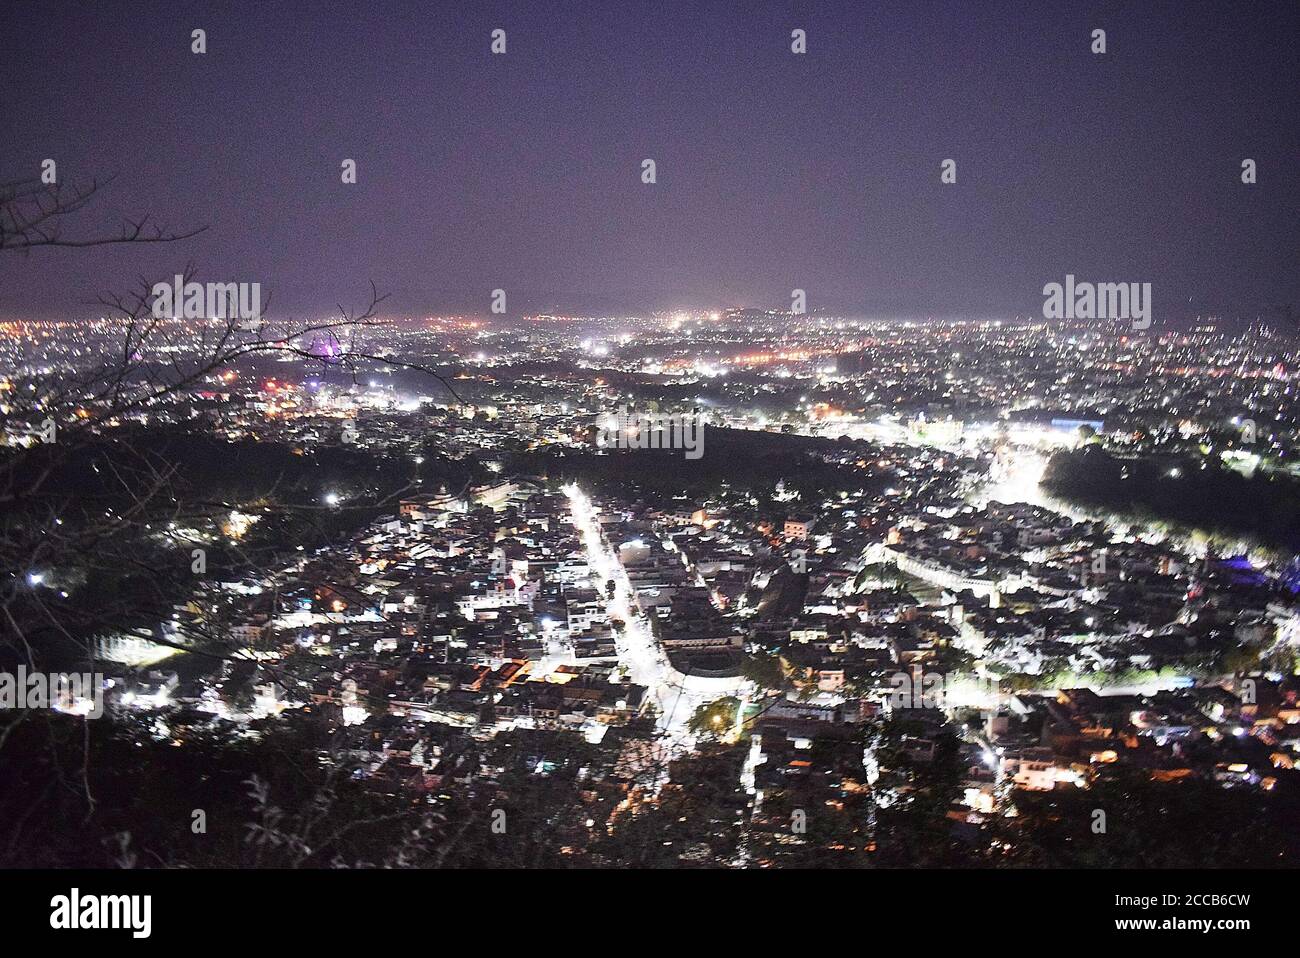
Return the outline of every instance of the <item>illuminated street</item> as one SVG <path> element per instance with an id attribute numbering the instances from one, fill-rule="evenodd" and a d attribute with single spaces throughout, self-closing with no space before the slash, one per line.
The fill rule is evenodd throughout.
<path id="1" fill-rule="evenodd" d="M 744 679 L 687 676 L 672 666 L 667 655 L 655 640 L 648 624 L 636 608 L 632 588 L 621 563 L 601 537 L 597 511 L 588 496 L 573 483 L 563 489 L 570 500 L 572 518 L 581 535 L 596 588 L 603 593 L 606 581 L 614 580 L 615 592 L 608 605 L 611 617 L 620 619 L 626 624 L 617 637 L 618 658 L 634 682 L 650 689 L 659 713 L 658 721 L 667 749 L 674 750 L 689 747 L 695 738 L 686 726 L 699 706 L 728 695 L 740 695 L 748 684 Z"/>

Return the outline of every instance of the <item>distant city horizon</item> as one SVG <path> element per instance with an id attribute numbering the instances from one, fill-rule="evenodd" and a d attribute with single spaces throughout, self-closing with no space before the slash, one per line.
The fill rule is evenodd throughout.
<path id="1" fill-rule="evenodd" d="M 746 313 L 752 321 L 823 320 L 870 324 L 1039 324 L 1056 321 L 1028 311 L 1016 313 L 927 312 L 886 314 L 873 312 L 811 308 L 803 314 L 772 306 L 678 306 L 637 311 L 563 310 L 552 308 L 525 309 L 505 315 L 493 315 L 488 308 L 438 309 L 399 311 L 380 307 L 375 320 L 387 323 L 415 323 L 436 320 L 468 320 L 491 326 L 495 324 L 599 321 L 656 322 L 721 322 L 741 318 L 727 313 Z M 1294 308 L 1280 306 L 1254 311 L 1179 310 L 1174 316 L 1158 310 L 1153 327 L 1180 331 L 1197 325 L 1214 324 L 1242 330 L 1256 325 L 1281 332 L 1300 330 L 1300 320 Z M 0 324 L 28 322 L 47 324 L 86 322 L 112 318 L 108 312 L 87 305 L 80 311 L 60 311 L 52 316 L 15 313 L 0 316 Z M 273 304 L 265 317 L 267 322 L 320 321 L 339 315 L 338 310 L 306 311 L 280 311 Z M 1112 328 L 1124 333 L 1127 325 L 1123 320 L 1096 318 L 1070 321 L 1079 327 Z"/>

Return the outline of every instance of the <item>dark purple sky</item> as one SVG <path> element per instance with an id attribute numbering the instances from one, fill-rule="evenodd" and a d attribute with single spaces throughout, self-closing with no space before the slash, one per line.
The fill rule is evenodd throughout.
<path id="1" fill-rule="evenodd" d="M 1076 2 L 767 2 L 734 0 L 188 4 L 168 3 L 9 3 L 0 8 L 0 176 L 32 175 L 53 156 L 65 181 L 117 175 L 90 219 L 146 212 L 177 228 L 207 224 L 209 232 L 181 244 L 91 251 L 48 249 L 0 258 L 0 311 L 7 315 L 85 315 L 96 293 L 171 274 L 192 259 L 202 280 L 261 281 L 279 312 L 309 313 L 360 300 L 373 278 L 398 314 L 487 309 L 491 288 L 506 288 L 512 313 L 549 308 L 621 312 L 692 305 L 788 305 L 792 287 L 807 289 L 810 306 L 875 315 L 1007 315 L 1039 312 L 1042 286 L 1071 272 L 1083 280 L 1152 282 L 1156 317 L 1213 309 L 1250 311 L 1300 299 L 1300 2 Z M 1240 184 L 1241 158 L 1258 160 L 1258 185 Z M 489 54 L 489 31 L 508 30 L 508 54 Z M 340 184 L 342 158 L 358 160 L 359 184 Z M 207 29 L 208 54 L 190 54 L 190 29 Z M 958 160 L 958 184 L 940 185 L 939 162 Z M 1088 51 L 1093 27 L 1107 29 L 1108 54 Z M 808 30 L 809 53 L 790 53 L 792 28 Z M 640 161 L 657 160 L 658 184 L 640 183 Z"/>

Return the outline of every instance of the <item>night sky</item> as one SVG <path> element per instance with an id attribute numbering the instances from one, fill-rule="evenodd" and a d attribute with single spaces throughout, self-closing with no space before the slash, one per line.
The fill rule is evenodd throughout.
<path id="1" fill-rule="evenodd" d="M 0 11 L 0 177 L 36 176 L 45 157 L 56 158 L 63 182 L 117 177 L 69 237 L 144 212 L 175 228 L 210 227 L 181 245 L 78 250 L 43 249 L 0 257 L 0 314 L 33 317 L 87 316 L 95 294 L 170 275 L 192 260 L 201 280 L 262 282 L 276 315 L 312 315 L 364 299 L 370 279 L 389 294 L 392 316 L 487 310 L 492 288 L 506 288 L 511 309 L 626 313 L 667 307 L 789 306 L 791 288 L 806 288 L 810 307 L 875 317 L 1039 315 L 1044 283 L 1065 279 L 1152 282 L 1156 320 L 1215 310 L 1251 313 L 1300 299 L 1300 2 L 1070 2 L 657 2 L 437 2 L 185 4 L 181 3 L 5 3 Z M 490 54 L 490 31 L 507 29 L 508 54 Z M 940 161 L 957 159 L 958 184 L 940 184 Z M 1090 53 L 1090 30 L 1107 30 L 1107 55 Z M 1258 184 L 1241 184 L 1241 159 L 1258 161 Z M 208 53 L 190 53 L 190 30 L 206 29 Z M 358 184 L 340 183 L 341 160 L 357 160 Z M 808 54 L 792 55 L 790 31 L 807 30 Z M 641 159 L 656 159 L 658 183 L 641 184 Z"/>

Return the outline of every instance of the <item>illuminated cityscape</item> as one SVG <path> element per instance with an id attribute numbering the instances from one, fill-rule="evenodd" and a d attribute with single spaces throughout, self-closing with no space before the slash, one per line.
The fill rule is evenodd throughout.
<path id="1" fill-rule="evenodd" d="M 7 869 L 326 870 L 986 870 L 1197 870 L 1295 867 L 1300 845 L 1300 341 L 1296 297 L 1294 3 L 1205 11 L 1196 23 L 1168 3 L 1100 15 L 1055 3 L 977 13 L 963 5 L 725 9 L 619 3 L 478 11 L 454 2 L 422 8 L 178 12 L 147 4 L 118 23 L 90 4 L 48 13 L 71 45 L 58 91 L 15 83 L 20 114 L 52 102 L 57 116 L 21 122 L 14 168 L 0 185 L 0 860 Z M 1175 930 L 1200 929 L 1168 884 L 1112 881 L 1090 907 L 1106 925 L 1166 906 Z M 55 884 L 51 929 L 146 928 L 110 914 L 89 879 Z M 158 79 L 124 69 L 93 112 L 82 101 L 125 52 L 99 62 L 98 35 L 143 53 L 175 87 L 167 103 L 140 107 Z M 1243 898 L 1210 902 L 1217 929 L 1250 928 Z M 980 925 L 998 905 L 972 897 L 951 907 Z M 863 887 L 922 903 L 898 878 Z M 43 41 L 14 60 L 20 74 L 55 48 Z M 132 20 L 168 31 L 136 41 Z"/>
<path id="2" fill-rule="evenodd" d="M 513 773 L 552 777 L 583 826 L 559 832 L 547 854 L 609 863 L 640 819 L 697 799 L 673 793 L 705 764 L 731 770 L 717 806 L 680 815 L 683 835 L 640 853 L 650 860 L 760 866 L 832 856 L 900 856 L 919 788 L 954 831 L 994 837 L 934 851 L 946 864 L 1028 854 L 1039 796 L 1193 779 L 1246 797 L 1271 792 L 1290 773 L 1300 738 L 1294 671 L 1300 624 L 1292 525 L 1280 511 L 1266 527 L 1226 509 L 1187 522 L 1180 488 L 1244 497 L 1296 482 L 1295 336 L 1264 324 L 1119 335 L 1096 324 L 905 322 L 743 314 L 725 309 L 640 318 L 396 319 L 365 331 L 367 363 L 343 369 L 291 340 L 113 418 L 96 389 L 24 406 L 36 419 L 9 418 L 5 443 L 35 449 L 46 414 L 72 408 L 100 441 L 191 445 L 197 461 L 231 457 L 216 475 L 178 478 L 185 490 L 212 481 L 221 505 L 182 505 L 168 523 L 133 529 L 157 556 L 181 555 L 164 617 L 88 634 L 107 683 L 104 708 L 135 736 L 178 745 L 195 738 L 275 738 L 285 729 L 311 730 L 321 763 L 349 768 L 366 789 L 413 807 L 439 807 L 503 788 Z M 76 382 L 120 329 L 105 323 L 7 325 L 5 396 L 26 397 L 52 374 Z M 602 446 L 598 434 L 619 407 L 699 417 L 704 450 Z M 93 585 L 79 561 L 33 564 L 25 584 L 44 603 L 73 603 Z M 158 335 L 180 368 L 202 368 L 211 331 L 182 322 Z M 80 523 L 91 500 L 112 520 L 128 506 L 107 483 L 69 508 Z M 827 837 L 788 831 L 793 809 L 828 808 Z M 415 356 L 430 372 L 403 375 L 383 355 Z M 861 808 L 897 809 L 901 822 L 882 828 Z M 1113 499 L 1108 469 L 1133 486 L 1133 498 Z M 193 549 L 204 552 L 207 574 L 189 574 Z M 234 490 L 263 469 L 266 488 Z"/>

